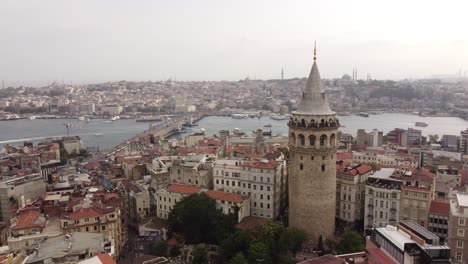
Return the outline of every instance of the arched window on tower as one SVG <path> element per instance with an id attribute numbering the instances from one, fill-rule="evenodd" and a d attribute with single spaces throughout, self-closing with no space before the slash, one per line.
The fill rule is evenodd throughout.
<path id="1" fill-rule="evenodd" d="M 316 137 L 314 135 L 310 135 L 309 138 L 309 145 L 311 146 L 315 146 Z"/>
<path id="2" fill-rule="evenodd" d="M 291 133 L 290 136 L 290 145 L 295 146 L 296 144 L 296 137 L 295 133 Z"/>
<path id="3" fill-rule="evenodd" d="M 301 134 L 298 135 L 299 145 L 304 146 L 305 144 L 305 136 Z"/>
<path id="4" fill-rule="evenodd" d="M 306 127 L 306 124 L 305 119 L 302 119 L 301 122 L 301 127 Z"/>
<path id="5" fill-rule="evenodd" d="M 320 136 L 320 146 L 326 146 L 327 137 L 328 136 L 324 134 Z"/>
<path id="6" fill-rule="evenodd" d="M 336 144 L 336 137 L 334 133 L 330 136 L 330 146 L 333 146 L 333 148 Z"/>
<path id="7" fill-rule="evenodd" d="M 301 162 L 299 165 L 299 169 L 302 170 L 304 169 L 304 166 Z"/>
<path id="8" fill-rule="evenodd" d="M 321 171 L 324 172 L 325 172 L 325 164 L 322 164 L 321 167 Z"/>

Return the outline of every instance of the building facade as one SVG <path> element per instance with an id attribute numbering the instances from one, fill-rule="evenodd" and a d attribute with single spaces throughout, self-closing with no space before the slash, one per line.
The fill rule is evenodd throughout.
<path id="1" fill-rule="evenodd" d="M 285 162 L 272 160 L 266 161 L 253 160 L 249 161 L 220 159 L 216 161 L 213 169 L 214 185 L 214 190 L 221 190 L 226 192 L 235 193 L 250 197 L 250 205 L 251 215 L 275 220 L 286 205 L 286 192 L 287 178 Z"/>
<path id="2" fill-rule="evenodd" d="M 313 241 L 323 235 L 324 239 L 328 238 L 333 239 L 335 231 L 336 197 L 336 161 L 337 135 L 339 124 L 336 114 L 330 108 L 320 76 L 314 51 L 314 62 L 300 102 L 296 111 L 292 113 L 289 123 L 289 143 L 290 155 L 288 192 L 289 204 L 289 226 L 305 230 Z"/>
<path id="3" fill-rule="evenodd" d="M 468 193 L 457 193 L 450 202 L 450 207 L 448 239 L 449 246 L 451 247 L 451 255 L 453 263 L 466 263 L 468 259 Z"/>

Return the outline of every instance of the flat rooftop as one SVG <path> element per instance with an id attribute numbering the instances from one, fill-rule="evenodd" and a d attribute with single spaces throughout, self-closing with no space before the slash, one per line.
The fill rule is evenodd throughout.
<path id="1" fill-rule="evenodd" d="M 393 244 L 402 251 L 404 251 L 404 245 L 407 243 L 417 243 L 414 241 L 405 233 L 403 231 L 397 230 L 397 228 L 393 226 L 385 226 L 387 227 L 383 227 L 375 228 L 379 233 L 385 237 Z"/>

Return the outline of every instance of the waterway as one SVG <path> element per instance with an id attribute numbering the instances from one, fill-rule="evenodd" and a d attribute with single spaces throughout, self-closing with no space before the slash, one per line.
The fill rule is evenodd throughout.
<path id="1" fill-rule="evenodd" d="M 80 136 L 85 146 L 103 149 L 109 149 L 148 129 L 149 124 L 137 122 L 133 120 L 120 120 L 112 122 L 108 120 L 92 120 L 88 122 L 62 119 L 42 120 L 23 120 L 0 122 L 0 146 L 4 144 L 21 144 L 24 140 L 36 141 L 49 137 L 57 137 L 66 135 L 67 131 L 64 124 L 70 124 L 70 135 L 76 135 Z M 358 128 L 362 128 L 368 131 L 376 128 L 386 133 L 395 128 L 416 128 L 422 130 L 422 135 L 436 134 L 440 136 L 444 134 L 459 135 L 460 131 L 468 129 L 468 121 L 454 117 L 423 117 L 408 114 L 387 113 L 378 115 L 371 115 L 367 118 L 358 116 L 339 116 L 342 126 L 341 131 L 355 135 Z M 232 129 L 237 128 L 247 133 L 254 131 L 259 127 L 278 135 L 287 134 L 288 128 L 286 124 L 288 120 L 273 120 L 268 117 L 243 119 L 234 119 L 227 117 L 209 116 L 199 121 L 197 127 L 187 128 L 187 133 L 174 136 L 180 137 L 204 128 L 208 136 L 216 134 L 222 129 Z M 428 127 L 416 127 L 415 122 L 426 122 Z M 267 124 L 271 124 L 271 127 L 263 127 Z M 99 137 L 94 134 L 103 133 Z"/>

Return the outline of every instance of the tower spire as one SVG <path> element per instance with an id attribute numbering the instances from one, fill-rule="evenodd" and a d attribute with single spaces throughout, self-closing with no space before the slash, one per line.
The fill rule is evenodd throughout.
<path id="1" fill-rule="evenodd" d="M 316 60 L 316 41 L 314 41 L 314 63 Z"/>

